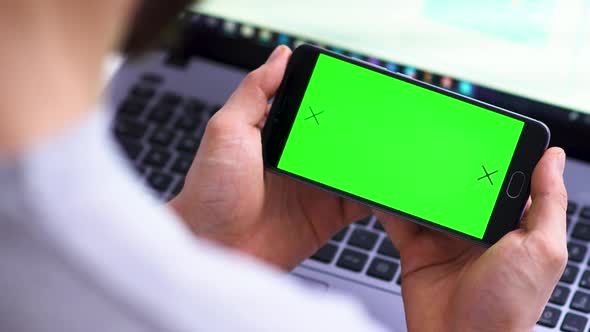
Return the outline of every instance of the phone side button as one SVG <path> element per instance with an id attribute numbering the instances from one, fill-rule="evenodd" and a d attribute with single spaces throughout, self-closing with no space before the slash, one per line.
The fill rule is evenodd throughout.
<path id="1" fill-rule="evenodd" d="M 515 199 L 519 197 L 522 192 L 523 189 L 526 181 L 526 176 L 523 172 L 519 171 L 513 173 L 511 177 L 506 191 L 509 198 Z"/>

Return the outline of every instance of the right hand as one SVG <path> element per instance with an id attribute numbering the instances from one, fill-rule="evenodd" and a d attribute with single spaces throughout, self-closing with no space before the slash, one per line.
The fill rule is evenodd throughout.
<path id="1" fill-rule="evenodd" d="M 376 212 L 401 254 L 402 266 L 402 290 L 408 327 L 410 331 L 532 331 L 564 269 L 568 256 L 566 242 L 566 218 L 567 196 L 563 180 L 565 153 L 560 149 L 552 148 L 547 151 L 536 167 L 532 177 L 532 202 L 521 223 L 520 228 L 509 233 L 493 246 L 487 249 L 473 243 L 413 224 L 395 217 Z"/>
<path id="2" fill-rule="evenodd" d="M 247 76 L 225 105 L 210 121 L 183 190 L 171 203 L 171 207 L 177 212 L 195 234 L 250 255 L 286 270 L 291 270 L 312 254 L 336 232 L 352 222 L 370 213 L 369 208 L 291 179 L 265 171 L 262 154 L 261 131 L 269 110 L 269 102 L 280 85 L 292 51 L 281 45 L 265 64 Z"/>

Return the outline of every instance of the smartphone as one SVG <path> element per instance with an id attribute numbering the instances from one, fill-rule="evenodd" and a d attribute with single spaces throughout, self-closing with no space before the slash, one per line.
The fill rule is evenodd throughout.
<path id="1" fill-rule="evenodd" d="M 376 66 L 309 45 L 303 45 L 295 50 L 289 63 L 282 83 L 273 102 L 263 133 L 263 152 L 265 167 L 272 171 L 315 186 L 420 224 L 489 245 L 517 227 L 530 194 L 530 179 L 535 166 L 548 146 L 550 134 L 547 126 L 538 121 L 413 79 Z"/>

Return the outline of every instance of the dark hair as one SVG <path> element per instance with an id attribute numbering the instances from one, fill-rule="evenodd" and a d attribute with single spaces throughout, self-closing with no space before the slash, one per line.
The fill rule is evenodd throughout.
<path id="1" fill-rule="evenodd" d="M 195 3 L 198 1 L 184 0 L 142 0 L 133 18 L 126 38 L 122 46 L 122 51 L 129 56 L 135 56 L 147 50 L 158 46 L 158 38 L 166 27 L 174 21 L 182 10 L 190 3 Z"/>

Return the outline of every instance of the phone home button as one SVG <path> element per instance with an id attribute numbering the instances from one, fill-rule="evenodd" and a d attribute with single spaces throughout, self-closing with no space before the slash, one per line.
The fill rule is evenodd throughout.
<path id="1" fill-rule="evenodd" d="M 525 184 L 526 180 L 526 176 L 523 172 L 519 171 L 516 171 L 518 172 L 513 173 L 510 179 L 506 192 L 509 198 L 515 199 L 518 198 L 521 194 Z"/>

